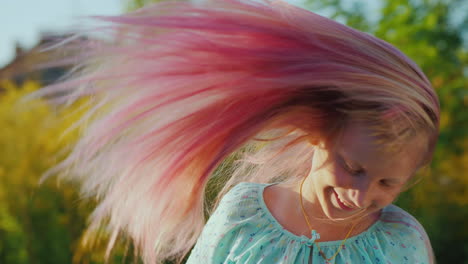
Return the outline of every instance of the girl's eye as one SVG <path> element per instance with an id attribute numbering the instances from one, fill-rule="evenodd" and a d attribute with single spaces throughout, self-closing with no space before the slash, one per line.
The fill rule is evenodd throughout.
<path id="1" fill-rule="evenodd" d="M 349 168 L 349 167 L 348 165 L 347 171 L 351 174 L 355 176 L 357 176 L 363 173 L 363 171 L 361 170 L 356 170 Z"/>
<path id="2" fill-rule="evenodd" d="M 361 169 L 354 169 L 350 167 L 352 166 L 349 166 L 341 157 L 341 163 L 343 168 L 352 175 L 355 176 L 357 176 L 363 173 L 364 171 Z"/>
<path id="3" fill-rule="evenodd" d="M 388 181 L 384 180 L 380 180 L 380 184 L 385 187 L 390 187 L 391 185 Z"/>

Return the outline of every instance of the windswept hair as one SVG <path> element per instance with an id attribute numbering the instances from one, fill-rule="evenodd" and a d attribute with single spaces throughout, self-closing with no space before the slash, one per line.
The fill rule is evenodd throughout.
<path id="1" fill-rule="evenodd" d="M 308 141 L 315 137 L 334 138 L 347 122 L 362 121 L 369 125 L 384 145 L 402 142 L 417 133 L 424 133 L 428 139 L 426 161 L 429 161 L 438 135 L 439 105 L 437 97 L 427 78 L 416 64 L 387 42 L 308 11 L 280 1 L 214 0 L 200 3 L 178 2 L 161 2 L 122 16 L 95 17 L 104 24 L 96 30 L 90 39 L 71 49 L 81 52 L 63 62 L 76 61 L 75 69 L 67 79 L 42 89 L 35 94 L 60 104 L 69 103 L 84 97 L 89 99 L 89 112 L 76 124 L 83 132 L 69 155 L 46 175 L 58 174 L 62 177 L 80 182 L 83 196 L 97 198 L 98 204 L 90 218 L 90 229 L 100 228 L 103 223 L 112 234 L 109 249 L 113 247 L 116 237 L 122 234 L 131 238 L 145 263 L 159 263 L 168 258 L 180 258 L 190 251 L 204 225 L 204 192 L 209 179 L 224 160 L 234 158 L 228 181 L 218 198 L 232 186 L 241 181 L 266 182 L 296 179 L 308 172 L 313 149 Z"/>

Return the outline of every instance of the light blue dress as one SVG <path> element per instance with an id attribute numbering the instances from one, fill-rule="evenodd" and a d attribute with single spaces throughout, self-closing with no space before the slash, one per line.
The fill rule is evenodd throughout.
<path id="1" fill-rule="evenodd" d="M 355 236 L 348 238 L 339 254 L 332 260 L 328 262 L 323 259 L 312 239 L 302 236 L 298 236 L 284 229 L 268 210 L 263 199 L 263 190 L 268 184 L 247 183 L 243 182 L 232 188 L 222 199 L 218 207 L 208 221 L 189 257 L 187 264 L 246 264 L 261 263 L 270 264 L 279 263 L 306 264 L 311 263 L 318 264 L 325 263 L 346 264 L 364 263 L 401 264 L 426 264 L 431 263 L 432 251 L 424 229 L 411 215 L 395 205 L 390 205 L 383 209 L 380 219 L 364 232 Z M 317 242 L 326 256 L 333 256 L 338 249 L 342 241 Z"/>

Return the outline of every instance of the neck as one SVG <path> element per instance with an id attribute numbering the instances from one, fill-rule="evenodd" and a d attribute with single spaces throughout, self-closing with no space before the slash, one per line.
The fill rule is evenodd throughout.
<path id="1" fill-rule="evenodd" d="M 304 182 L 302 186 L 302 200 L 304 209 L 308 216 L 311 222 L 332 222 L 325 214 L 322 208 L 322 206 L 317 196 L 316 190 L 312 180 L 311 181 L 312 175 L 308 175 Z M 295 184 L 293 191 L 297 194 L 297 212 L 302 215 L 302 207 L 300 203 L 301 190 L 301 186 L 302 180 Z"/>

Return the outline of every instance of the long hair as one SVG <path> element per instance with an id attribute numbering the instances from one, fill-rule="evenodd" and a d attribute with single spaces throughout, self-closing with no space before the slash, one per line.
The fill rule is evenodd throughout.
<path id="1" fill-rule="evenodd" d="M 239 181 L 266 182 L 294 179 L 307 172 L 313 150 L 308 140 L 314 137 L 335 137 L 347 120 L 365 120 L 386 143 L 401 142 L 411 134 L 425 132 L 429 137 L 427 156 L 429 161 L 438 134 L 439 106 L 437 97 L 429 82 L 417 65 L 393 46 L 379 39 L 308 11 L 280 1 L 216 0 L 194 4 L 186 2 L 161 2 L 122 16 L 95 17 L 104 24 L 95 31 L 91 38 L 72 49 L 82 51 L 77 55 L 62 61 L 76 61 L 76 67 L 66 80 L 44 88 L 33 95 L 47 98 L 55 103 L 70 103 L 80 98 L 89 98 L 89 111 L 77 124 L 83 133 L 69 155 L 46 175 L 58 174 L 62 177 L 80 182 L 83 196 L 96 197 L 99 203 L 90 217 L 90 231 L 104 224 L 112 234 L 108 249 L 113 247 L 116 237 L 121 234 L 131 238 L 145 263 L 157 263 L 169 258 L 179 258 L 191 250 L 204 225 L 204 194 L 207 182 L 223 161 L 235 157 L 229 179 L 219 197 Z"/>

